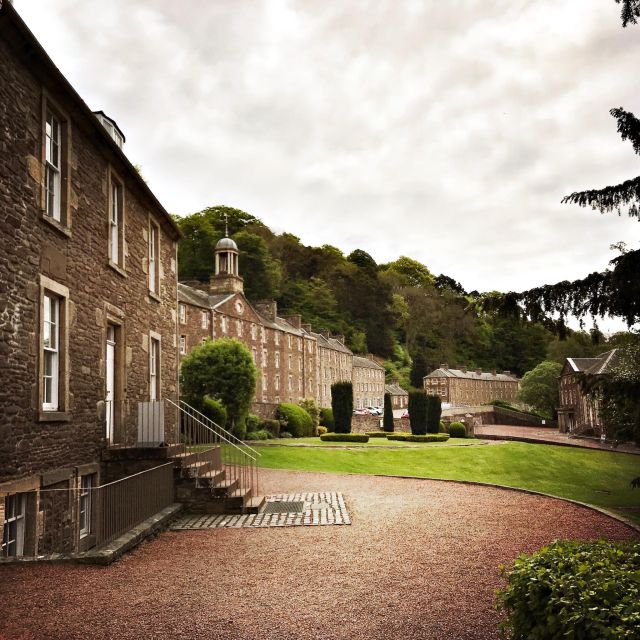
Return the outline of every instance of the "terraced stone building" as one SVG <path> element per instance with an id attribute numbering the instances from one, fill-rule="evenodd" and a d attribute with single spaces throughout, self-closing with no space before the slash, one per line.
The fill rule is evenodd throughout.
<path id="1" fill-rule="evenodd" d="M 458 369 L 450 368 L 446 362 L 423 378 L 423 387 L 428 394 L 440 396 L 443 403 L 448 403 L 454 406 L 470 406 L 483 404 L 495 400 L 502 400 L 510 402 L 515 400 L 519 387 L 519 379 L 508 371 L 497 373 L 496 371 L 484 372 L 480 369 L 472 370 L 465 368 Z"/>

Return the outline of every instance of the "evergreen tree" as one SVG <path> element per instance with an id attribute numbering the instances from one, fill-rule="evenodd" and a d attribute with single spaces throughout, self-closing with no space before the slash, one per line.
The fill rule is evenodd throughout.
<path id="1" fill-rule="evenodd" d="M 415 435 L 425 435 L 427 432 L 427 397 L 424 391 L 409 391 L 408 407 L 411 432 Z"/>
<path id="2" fill-rule="evenodd" d="M 441 400 L 440 396 L 432 395 L 426 395 L 427 403 L 427 433 L 438 433 L 442 411 L 441 404 Z"/>
<path id="3" fill-rule="evenodd" d="M 385 432 L 394 432 L 394 422 L 392 404 L 392 399 L 390 393 L 385 393 L 384 398 L 383 428 Z"/>
<path id="4" fill-rule="evenodd" d="M 334 423 L 336 433 L 351 433 L 351 424 L 353 409 L 353 387 L 351 382 L 343 381 L 331 385 L 331 399 Z"/>

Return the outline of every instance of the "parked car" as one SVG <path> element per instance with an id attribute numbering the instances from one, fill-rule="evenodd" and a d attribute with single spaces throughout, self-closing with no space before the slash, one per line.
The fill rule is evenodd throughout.
<path id="1" fill-rule="evenodd" d="M 363 409 L 355 409 L 353 412 L 354 415 L 370 415 L 370 411 L 367 409 Z"/>
<path id="2" fill-rule="evenodd" d="M 367 407 L 367 409 L 371 415 L 375 415 L 378 416 L 382 415 L 382 412 L 379 408 L 375 407 Z"/>
<path id="3" fill-rule="evenodd" d="M 401 418 L 405 419 L 409 419 L 409 413 L 408 411 L 404 411 L 404 412 L 401 416 Z"/>

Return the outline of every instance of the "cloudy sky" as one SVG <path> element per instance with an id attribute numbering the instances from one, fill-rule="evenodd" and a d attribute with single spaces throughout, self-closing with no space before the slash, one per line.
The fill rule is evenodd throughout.
<path id="1" fill-rule="evenodd" d="M 516 290 L 582 276 L 605 267 L 614 254 L 608 246 L 620 240 L 638 248 L 640 223 L 559 203 L 571 191 L 617 183 L 640 174 L 640 160 L 619 137 L 609 108 L 620 106 L 640 114 L 640 90 L 637 71 L 640 58 L 640 26 L 622 29 L 614 0 L 235 0 L 14 0 L 16 8 L 64 74 L 93 109 L 102 109 L 117 121 L 127 137 L 125 150 L 170 212 L 185 215 L 219 203 L 237 207 L 255 214 L 274 230 L 293 232 L 309 245 L 332 244 L 347 252 L 361 247 L 381 263 L 405 254 L 424 262 L 435 273 L 447 273 L 470 290 Z"/>

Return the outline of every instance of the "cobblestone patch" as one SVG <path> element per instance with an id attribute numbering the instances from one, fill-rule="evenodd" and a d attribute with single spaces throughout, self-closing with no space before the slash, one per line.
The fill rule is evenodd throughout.
<path id="1" fill-rule="evenodd" d="M 342 493 L 335 492 L 280 494 L 267 496 L 266 503 L 292 503 L 301 502 L 305 504 L 301 512 L 273 513 L 262 512 L 257 514 L 230 515 L 186 514 L 175 521 L 171 527 L 172 530 L 183 530 L 225 528 L 257 528 L 303 526 L 350 525 L 351 521 Z"/>

